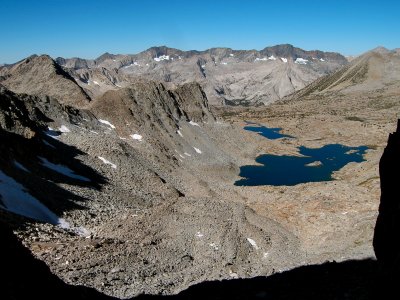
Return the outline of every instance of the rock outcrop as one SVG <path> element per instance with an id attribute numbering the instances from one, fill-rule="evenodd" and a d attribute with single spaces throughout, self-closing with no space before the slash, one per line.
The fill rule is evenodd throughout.
<path id="1" fill-rule="evenodd" d="M 380 161 L 379 168 L 381 187 L 381 199 L 378 218 L 376 224 L 373 244 L 376 256 L 383 272 L 384 282 L 393 288 L 400 273 L 400 182 L 399 172 L 400 168 L 400 120 L 399 120 L 396 132 L 389 135 L 388 142 Z"/>

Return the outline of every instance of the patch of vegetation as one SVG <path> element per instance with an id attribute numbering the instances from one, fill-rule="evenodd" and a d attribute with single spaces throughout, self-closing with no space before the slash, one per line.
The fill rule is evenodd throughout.
<path id="1" fill-rule="evenodd" d="M 361 118 L 354 116 L 349 116 L 345 117 L 346 120 L 353 121 L 364 122 L 365 120 Z"/>
<path id="2" fill-rule="evenodd" d="M 366 145 L 369 149 L 376 150 L 378 149 L 378 146 L 376 145 Z"/>
<path id="3" fill-rule="evenodd" d="M 361 186 L 367 183 L 372 180 L 375 180 L 381 178 L 378 176 L 374 176 L 370 178 L 369 178 L 358 184 L 360 186 Z"/>

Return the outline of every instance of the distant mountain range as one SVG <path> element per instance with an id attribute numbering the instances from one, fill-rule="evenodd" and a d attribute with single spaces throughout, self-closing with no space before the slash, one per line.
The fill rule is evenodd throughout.
<path id="1" fill-rule="evenodd" d="M 95 98 L 110 90 L 116 90 L 122 87 L 126 87 L 136 81 L 138 77 L 158 81 L 164 82 L 168 88 L 174 88 L 179 85 L 195 81 L 201 84 L 211 104 L 218 105 L 259 105 L 271 103 L 299 90 L 320 77 L 332 73 L 348 63 L 347 59 L 339 53 L 316 51 L 306 51 L 288 44 L 264 48 L 260 51 L 252 50 L 235 50 L 228 48 L 214 48 L 203 51 L 186 51 L 165 47 L 153 47 L 138 54 L 126 55 L 105 53 L 96 59 L 68 58 L 57 57 L 54 62 L 49 56 L 32 56 L 16 64 L 0 67 L 0 82 L 8 88 L 16 92 L 42 92 L 47 88 L 47 94 L 60 90 L 60 77 L 64 79 L 69 94 L 74 96 L 75 101 L 81 104 L 85 102 L 88 97 Z M 73 81 L 80 86 L 72 88 Z"/>

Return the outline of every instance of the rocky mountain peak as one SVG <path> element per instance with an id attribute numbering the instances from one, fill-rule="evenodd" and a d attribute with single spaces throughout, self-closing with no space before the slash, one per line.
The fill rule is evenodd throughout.
<path id="1" fill-rule="evenodd" d="M 35 56 L 31 56 L 5 70 L 5 75 L 1 83 L 10 90 L 16 93 L 24 93 L 34 95 L 47 95 L 53 97 L 66 104 L 69 104 L 81 106 L 86 104 L 90 101 L 90 97 L 86 93 L 76 82 L 74 78 L 59 65 L 48 55 Z"/>
<path id="2" fill-rule="evenodd" d="M 98 97 L 107 91 L 129 86 L 139 78 L 164 82 L 170 88 L 194 81 L 201 84 L 211 104 L 226 105 L 259 105 L 271 103 L 302 88 L 319 77 L 333 72 L 348 63 L 345 57 L 337 53 L 317 51 L 306 51 L 289 44 L 284 44 L 265 48 L 261 51 L 251 50 L 237 50 L 221 47 L 200 51 L 193 50 L 185 51 L 164 46 L 153 47 L 137 54 L 129 55 L 115 55 L 107 53 L 94 60 L 74 59 L 56 59 L 74 78 L 78 78 L 77 83 L 92 97 Z"/>
<path id="3" fill-rule="evenodd" d="M 382 46 L 379 46 L 375 48 L 370 51 L 371 52 L 382 54 L 387 54 L 391 52 L 390 50 Z"/>
<path id="4" fill-rule="evenodd" d="M 95 60 L 96 63 L 99 64 L 100 64 L 106 60 L 110 59 L 114 59 L 114 58 L 116 55 L 111 54 L 107 52 L 105 52 L 105 53 L 101 55 L 97 58 Z"/>

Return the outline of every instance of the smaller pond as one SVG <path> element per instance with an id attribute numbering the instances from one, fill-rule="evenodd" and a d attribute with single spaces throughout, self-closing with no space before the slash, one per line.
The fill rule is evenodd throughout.
<path id="1" fill-rule="evenodd" d="M 260 125 L 256 123 L 249 122 L 245 122 L 249 125 L 244 127 L 245 130 L 255 132 L 262 136 L 272 140 L 286 137 L 289 138 L 293 138 L 293 137 L 289 135 L 282 134 L 279 132 L 283 129 L 281 128 L 270 128 Z"/>
<path id="2" fill-rule="evenodd" d="M 350 162 L 360 162 L 364 161 L 363 155 L 365 154 L 368 147 L 364 146 L 356 147 L 349 147 L 338 144 L 331 144 L 318 148 L 307 148 L 303 146 L 299 147 L 299 152 L 302 156 L 273 155 L 267 154 L 257 157 L 256 162 L 262 165 L 250 165 L 241 167 L 239 176 L 244 178 L 235 182 L 235 186 L 249 186 L 270 185 L 279 186 L 283 185 L 290 186 L 302 183 L 311 182 L 327 181 L 332 180 L 332 172 L 336 171 L 340 169 Z"/>

